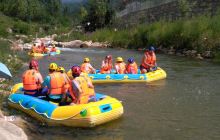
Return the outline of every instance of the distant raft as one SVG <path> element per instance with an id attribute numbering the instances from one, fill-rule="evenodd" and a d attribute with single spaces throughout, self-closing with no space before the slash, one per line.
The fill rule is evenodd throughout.
<path id="1" fill-rule="evenodd" d="M 51 55 L 52 56 L 60 54 L 62 52 L 58 49 L 57 48 L 56 52 L 40 53 L 30 53 L 29 51 L 28 55 L 35 57 L 41 57 Z"/>
<path id="2" fill-rule="evenodd" d="M 14 93 L 9 96 L 9 105 L 12 107 L 22 111 L 30 115 L 40 121 L 48 124 L 49 125 L 55 126 L 59 126 L 86 127 L 93 127 L 116 119 L 122 116 L 123 112 L 123 107 L 121 103 L 121 102 L 114 98 L 102 94 L 96 93 L 96 102 L 91 102 L 87 104 L 82 104 L 62 106 L 59 106 L 53 103 L 34 97 L 26 95 L 19 93 Z M 12 90 L 12 93 L 17 90 L 18 90 L 21 85 L 23 84 L 19 84 L 14 87 L 16 88 Z"/>

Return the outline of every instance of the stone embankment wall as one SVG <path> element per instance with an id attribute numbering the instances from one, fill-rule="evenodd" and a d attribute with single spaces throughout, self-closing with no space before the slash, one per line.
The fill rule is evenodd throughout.
<path id="1" fill-rule="evenodd" d="M 163 19 L 168 21 L 172 21 L 185 17 L 191 18 L 200 15 L 207 14 L 212 16 L 215 15 L 220 8 L 220 0 L 188 0 L 188 4 L 186 5 L 182 4 L 181 2 L 177 0 L 153 7 L 146 9 L 132 11 L 129 13 L 120 17 L 122 19 L 119 25 L 119 27 L 126 27 L 142 23 L 152 23 Z"/>

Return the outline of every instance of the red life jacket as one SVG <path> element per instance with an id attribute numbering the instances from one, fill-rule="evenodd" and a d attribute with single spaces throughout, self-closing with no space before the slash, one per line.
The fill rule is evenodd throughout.
<path id="1" fill-rule="evenodd" d="M 126 68 L 126 72 L 129 74 L 137 74 L 138 72 L 138 68 L 136 62 L 131 63 L 133 64 L 128 64 Z"/>
<path id="2" fill-rule="evenodd" d="M 57 72 L 54 72 L 50 74 L 49 75 L 51 79 L 50 80 L 50 88 L 49 93 L 53 95 L 56 95 L 63 94 L 65 82 L 63 76 L 62 77 L 61 73 Z"/>

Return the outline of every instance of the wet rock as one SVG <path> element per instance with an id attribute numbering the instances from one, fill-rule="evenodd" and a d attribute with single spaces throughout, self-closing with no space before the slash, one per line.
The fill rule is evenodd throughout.
<path id="1" fill-rule="evenodd" d="M 30 50 L 32 46 L 33 45 L 29 43 L 25 43 L 23 46 L 23 49 L 26 50 Z"/>
<path id="2" fill-rule="evenodd" d="M 195 50 L 191 50 L 191 55 L 192 57 L 196 57 L 197 53 L 197 51 Z"/>
<path id="3" fill-rule="evenodd" d="M 200 55 L 202 54 L 197 54 L 196 59 L 203 60 L 204 58 Z"/>
<path id="4" fill-rule="evenodd" d="M 91 46 L 93 42 L 91 40 L 89 41 L 84 41 L 84 45 L 85 43 L 89 48 Z"/>
<path id="5" fill-rule="evenodd" d="M 27 136 L 22 129 L 17 126 L 16 125 L 11 123 L 12 122 L 15 120 L 15 116 L 4 116 L 2 112 L 1 111 L 0 109 L 0 125 L 1 123 L 0 128 L 0 139 L 5 140 L 28 140 Z"/>
<path id="6" fill-rule="evenodd" d="M 11 34 L 12 32 L 13 34 L 13 30 L 11 28 L 7 28 L 6 31 Z"/>
<path id="7" fill-rule="evenodd" d="M 206 52 L 202 53 L 202 56 L 205 58 L 213 58 L 214 56 L 212 52 L 210 51 L 204 51 Z"/>
<path id="8" fill-rule="evenodd" d="M 75 41 L 67 42 L 61 42 L 60 44 L 67 48 L 80 48 L 80 47 L 83 43 L 83 41 L 79 40 L 73 40 Z"/>
<path id="9" fill-rule="evenodd" d="M 57 34 L 54 34 L 50 36 L 52 37 L 50 38 L 55 39 L 58 35 Z"/>
<path id="10" fill-rule="evenodd" d="M 169 50 L 167 53 L 171 55 L 175 54 L 175 51 Z"/>
<path id="11" fill-rule="evenodd" d="M 90 46 L 88 44 L 84 43 L 80 45 L 80 48 L 88 48 Z"/>
<path id="12" fill-rule="evenodd" d="M 95 42 L 91 44 L 91 47 L 94 48 L 107 48 L 108 46 L 109 45 L 105 43 Z"/>
<path id="13" fill-rule="evenodd" d="M 15 36 L 18 40 L 21 39 L 27 39 L 29 37 L 25 35 L 15 35 Z"/>

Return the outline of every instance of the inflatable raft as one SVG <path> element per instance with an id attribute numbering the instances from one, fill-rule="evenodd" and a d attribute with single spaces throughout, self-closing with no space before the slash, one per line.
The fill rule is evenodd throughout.
<path id="1" fill-rule="evenodd" d="M 9 105 L 12 107 L 22 111 L 30 115 L 40 121 L 43 122 L 47 123 L 49 125 L 67 126 L 78 127 L 93 127 L 116 119 L 122 116 L 123 112 L 123 107 L 121 103 L 121 102 L 114 98 L 102 94 L 96 93 L 96 97 L 97 101 L 95 102 L 91 102 L 87 104 L 82 104 L 62 106 L 57 106 L 56 104 L 37 98 L 22 94 L 17 91 L 16 93 L 13 93 L 21 88 L 22 84 L 18 84 L 12 89 L 12 93 L 9 97 Z"/>
<path id="2" fill-rule="evenodd" d="M 49 55 L 53 56 L 61 53 L 61 52 L 58 48 L 58 50 L 55 51 L 57 52 L 51 52 L 43 54 L 44 53 L 30 53 L 29 51 L 28 55 L 35 57 L 41 57 Z"/>
<path id="3" fill-rule="evenodd" d="M 151 82 L 163 79 L 165 79 L 167 75 L 166 76 L 166 72 L 163 69 L 158 67 L 157 70 L 150 72 L 149 72 L 145 74 L 113 74 L 99 74 L 101 73 L 93 74 L 89 74 L 89 76 L 92 80 L 93 83 L 129 83 L 146 82 Z M 67 74 L 70 78 L 72 78 L 71 71 L 68 71 Z"/>

